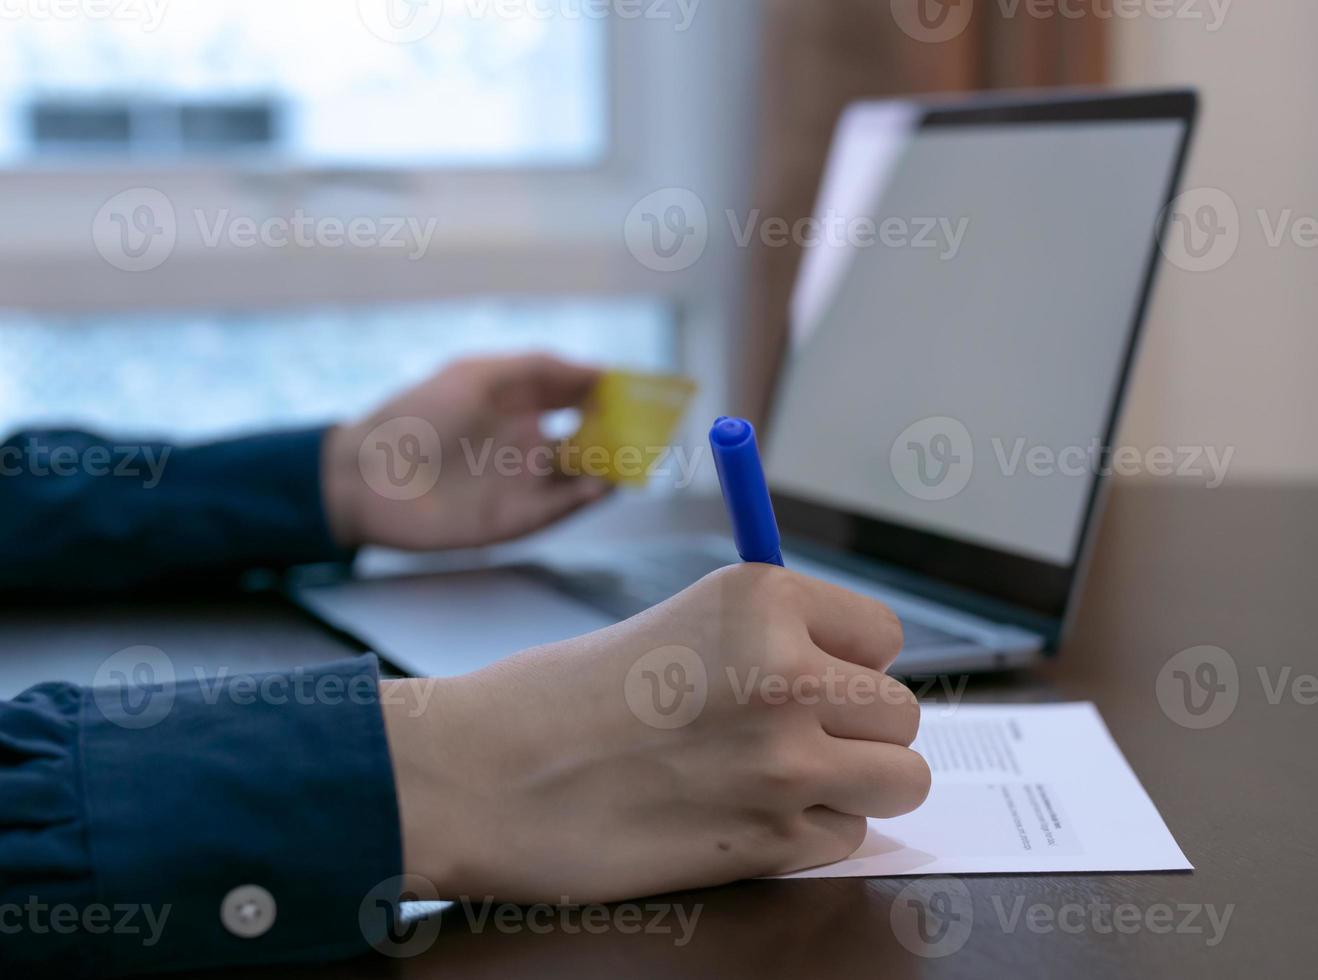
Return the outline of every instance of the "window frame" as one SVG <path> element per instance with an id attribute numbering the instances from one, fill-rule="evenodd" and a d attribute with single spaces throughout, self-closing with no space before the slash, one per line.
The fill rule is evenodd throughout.
<path id="1" fill-rule="evenodd" d="M 594 166 L 490 169 L 433 168 L 421 170 L 276 168 L 217 162 L 148 167 L 129 161 L 92 170 L 46 171 L 30 168 L 0 172 L 0 305 L 31 311 L 122 310 L 196 307 L 250 309 L 330 303 L 404 302 L 491 295 L 549 296 L 644 295 L 660 299 L 674 310 L 681 365 L 702 383 L 694 418 L 724 412 L 728 401 L 729 329 L 741 313 L 746 249 L 736 247 L 722 214 L 749 210 L 755 119 L 759 4 L 738 2 L 702 5 L 686 33 L 662 23 L 613 17 L 608 20 L 609 153 Z M 412 262 L 368 250 L 208 248 L 183 239 L 165 264 L 149 272 L 124 273 L 97 255 L 90 234 L 90 220 L 109 198 L 129 187 L 162 189 L 179 210 L 231 208 L 235 214 L 286 214 L 300 206 L 313 215 L 341 212 L 438 216 L 443 223 L 424 259 Z M 690 189 L 709 205 L 711 236 L 706 255 L 688 270 L 665 274 L 644 268 L 626 249 L 623 224 L 633 205 L 655 190 L 675 186 Z"/>

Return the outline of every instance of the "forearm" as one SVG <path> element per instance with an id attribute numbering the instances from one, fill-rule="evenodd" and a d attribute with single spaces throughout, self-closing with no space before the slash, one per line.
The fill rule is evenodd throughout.
<path id="1" fill-rule="evenodd" d="M 342 560 L 349 556 L 333 539 L 321 489 L 323 432 L 318 430 L 265 435 L 188 448 L 159 443 L 115 443 L 82 432 L 23 433 L 0 446 L 0 592 L 106 592 L 158 584 L 174 585 L 197 579 L 233 579 L 250 569 L 282 569 L 295 564 Z"/>

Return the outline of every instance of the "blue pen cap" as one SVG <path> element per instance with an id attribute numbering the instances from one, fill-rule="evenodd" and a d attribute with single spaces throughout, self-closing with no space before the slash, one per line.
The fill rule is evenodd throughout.
<path id="1" fill-rule="evenodd" d="M 710 432 L 710 442 L 731 524 L 738 553 L 747 562 L 782 565 L 780 537 L 758 449 L 754 427 L 745 419 L 722 417 L 716 421 Z"/>

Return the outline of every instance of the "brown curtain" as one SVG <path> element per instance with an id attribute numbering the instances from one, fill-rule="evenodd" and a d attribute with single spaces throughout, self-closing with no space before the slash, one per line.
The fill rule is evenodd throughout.
<path id="1" fill-rule="evenodd" d="M 765 11 L 761 91 L 763 98 L 759 130 L 754 206 L 792 222 L 811 214 L 835 124 L 843 108 L 853 100 L 919 93 L 1102 83 L 1106 66 L 1105 20 L 1092 16 L 1080 18 L 1031 16 L 1027 0 L 1011 5 L 991 0 L 763 0 Z M 751 255 L 743 350 L 749 352 L 736 380 L 740 408 L 753 418 L 761 418 L 786 333 L 786 313 L 800 254 L 796 247 L 769 248 L 757 243 Z M 929 4 L 927 12 L 969 4 L 970 22 L 953 38 L 932 42 L 915 38 L 898 26 L 899 15 L 913 15 L 916 3 Z"/>

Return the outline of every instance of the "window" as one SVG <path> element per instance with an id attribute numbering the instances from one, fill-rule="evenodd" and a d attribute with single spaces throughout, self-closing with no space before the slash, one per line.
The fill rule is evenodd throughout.
<path id="1" fill-rule="evenodd" d="M 536 167 L 586 166 L 599 162 L 608 147 L 607 23 L 598 17 L 554 15 L 536 2 L 468 0 L 216 0 L 173 4 L 164 0 L 118 0 L 103 6 L 105 17 L 58 17 L 59 6 L 33 7 L 21 18 L 0 14 L 0 165 L 125 161 L 182 162 L 224 155 L 305 167 L 401 166 Z"/>
<path id="2" fill-rule="evenodd" d="M 365 412 L 397 389 L 424 378 L 442 364 L 464 354 L 545 350 L 586 361 L 646 370 L 673 370 L 678 356 L 674 321 L 665 307 L 646 300 L 506 301 L 487 300 L 231 314 L 191 311 L 145 315 L 68 315 L 0 314 L 0 436 L 24 426 L 74 425 L 115 432 L 197 440 L 257 427 L 316 424 Z"/>
<path id="3" fill-rule="evenodd" d="M 707 206 L 712 225 L 725 210 L 748 211 L 758 4 L 670 0 L 318 0 L 35 0 L 0 6 L 0 303 L 0 426 L 66 422 L 192 438 L 252 425 L 303 423 L 350 413 L 457 353 L 534 346 L 615 364 L 687 370 L 701 380 L 699 415 L 726 407 L 724 325 L 737 319 L 743 251 L 714 234 L 701 261 L 678 273 L 657 272 L 632 254 L 626 232 L 637 205 L 665 187 L 689 190 Z M 147 234 L 136 206 L 143 197 L 168 203 L 176 234 L 157 265 L 132 271 L 108 257 L 97 229 Z M 305 219 L 327 229 L 365 219 L 396 245 L 398 219 L 417 222 L 428 242 L 423 249 L 350 245 L 341 235 L 238 241 L 239 228 L 289 227 Z M 214 368 L 222 386 L 201 384 Z"/>

